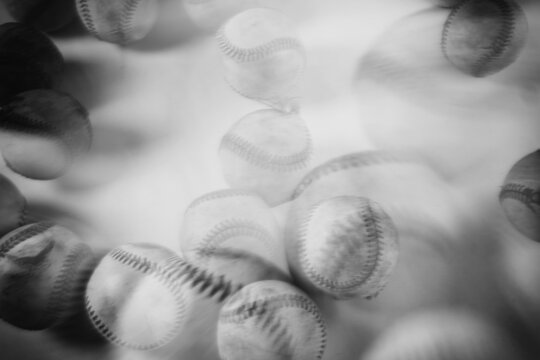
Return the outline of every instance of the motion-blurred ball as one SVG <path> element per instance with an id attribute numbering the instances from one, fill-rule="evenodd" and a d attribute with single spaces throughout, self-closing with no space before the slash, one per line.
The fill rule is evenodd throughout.
<path id="1" fill-rule="evenodd" d="M 392 326 L 384 331 L 362 358 L 366 360 L 445 360 L 449 359 L 470 360 L 495 360 L 520 359 L 518 354 L 507 334 L 492 323 L 475 313 L 456 309 L 445 309 L 414 313 L 400 319 Z"/>
<path id="2" fill-rule="evenodd" d="M 0 102 L 4 102 L 17 93 L 33 89 L 51 88 L 63 70 L 64 62 L 62 55 L 56 46 L 45 34 L 31 26 L 19 23 L 12 22 L 0 24 Z"/>
<path id="3" fill-rule="evenodd" d="M 0 149 L 7 166 L 15 172 L 26 177 L 36 179 L 51 179 L 59 176 L 66 171 L 74 157 L 88 149 L 91 143 L 92 133 L 87 111 L 78 101 L 69 95 L 52 90 L 33 90 L 17 94 L 10 102 L 0 109 Z"/>
<path id="4" fill-rule="evenodd" d="M 298 107 L 299 85 L 306 63 L 305 49 L 297 35 L 293 24 L 286 15 L 278 11 L 266 8 L 257 8 L 244 11 L 229 19 L 217 32 L 217 42 L 222 53 L 226 82 L 239 94 L 278 109 L 288 111 Z"/>
<path id="5" fill-rule="evenodd" d="M 294 273 L 304 286 L 318 289 L 337 299 L 345 299 L 357 296 L 368 298 L 376 296 L 385 286 L 397 262 L 398 254 L 398 233 L 392 220 L 377 203 L 366 198 L 354 196 L 340 196 L 321 201 L 309 209 L 297 230 L 295 253 L 291 260 Z"/>
<path id="6" fill-rule="evenodd" d="M 0 318 L 16 327 L 31 330 L 41 330 L 60 324 L 73 314 L 82 301 L 82 296 L 90 267 L 93 263 L 94 257 L 90 248 L 80 240 L 74 233 L 67 229 L 51 223 L 40 222 L 27 225 L 16 229 L 2 237 L 0 243 Z"/>
<path id="7" fill-rule="evenodd" d="M 46 32 L 54 32 L 63 28 L 72 22 L 76 17 L 75 4 L 73 0 L 1 0 L 5 5 L 7 10 L 16 21 L 34 26 L 39 29 Z"/>
<path id="8" fill-rule="evenodd" d="M 540 243 L 540 149 L 523 157 L 513 165 L 507 174 L 499 194 L 501 205 L 507 217 L 514 226 L 522 233 L 529 238 Z"/>
<path id="9" fill-rule="evenodd" d="M 118 0 L 76 0 L 76 5 L 79 17 L 89 33 L 101 40 L 119 44 L 124 44 L 136 41 L 145 37 L 150 31 L 154 25 L 158 14 L 159 4 L 158 0 L 132 0 L 128 1 Z"/>
<path id="10" fill-rule="evenodd" d="M 451 64 L 460 70 L 475 77 L 483 77 L 500 71 L 514 62 L 522 49 L 527 37 L 528 29 L 527 20 L 524 13 L 519 4 L 512 0 L 465 0 L 453 8 L 443 28 L 441 46 L 444 54 Z"/>
<path id="11" fill-rule="evenodd" d="M 26 200 L 14 183 L 10 181 L 7 177 L 0 175 L 0 236 L 2 236 L 14 229 L 25 224 L 26 218 L 27 205 Z"/>
<path id="12" fill-rule="evenodd" d="M 219 150 L 220 161 L 226 181 L 233 188 L 246 189 L 256 192 L 267 201 L 269 205 L 274 206 L 289 200 L 293 190 L 298 182 L 307 171 L 312 155 L 312 147 L 310 133 L 303 119 L 297 113 L 284 113 L 278 110 L 264 109 L 248 114 L 235 123 L 222 138 Z"/>
<path id="13" fill-rule="evenodd" d="M 221 358 L 225 360 L 246 359 L 268 360 L 291 359 L 305 360 L 310 359 L 322 359 L 326 346 L 326 324 L 318 307 L 308 296 L 299 289 L 289 284 L 277 281 L 261 281 L 246 286 L 226 301 L 220 312 L 218 323 L 217 336 L 218 347 Z"/>
<path id="14" fill-rule="evenodd" d="M 214 276 L 224 276 L 238 283 L 247 284 L 257 281 L 274 279 L 284 281 L 291 281 L 286 260 L 282 236 L 271 211 L 267 204 L 255 193 L 233 189 L 225 189 L 208 193 L 195 199 L 187 208 L 182 224 L 180 246 L 185 258 Z"/>

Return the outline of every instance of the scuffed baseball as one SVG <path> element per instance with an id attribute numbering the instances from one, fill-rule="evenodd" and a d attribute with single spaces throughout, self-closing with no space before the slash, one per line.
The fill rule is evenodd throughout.
<path id="1" fill-rule="evenodd" d="M 127 44 L 144 38 L 150 31 L 154 25 L 157 18 L 160 3 L 156 0 L 130 0 L 126 1 L 118 0 L 76 0 L 76 6 L 79 17 L 89 33 L 100 40 L 118 44 Z"/>
<path id="2" fill-rule="evenodd" d="M 272 109 L 263 109 L 248 114 L 236 122 L 221 139 L 219 150 L 219 156 L 222 169 L 225 179 L 230 187 L 250 190 L 259 194 L 271 207 L 289 200 L 295 186 L 308 170 L 312 157 L 313 148 L 309 131 L 304 120 L 297 113 L 286 113 Z"/>
<path id="3" fill-rule="evenodd" d="M 442 33 L 441 46 L 444 55 L 453 66 L 467 74 L 477 77 L 484 77 L 500 71 L 507 67 L 515 61 L 522 49 L 528 34 L 528 26 L 526 17 L 519 4 L 512 0 L 466 0 L 461 2 L 453 8 L 444 25 Z"/>
<path id="4" fill-rule="evenodd" d="M 499 199 L 503 210 L 509 220 L 515 227 L 519 231 L 530 239 L 535 241 L 540 242 L 540 150 L 537 150 L 519 159 L 510 169 L 507 174 L 499 193 Z"/>
<path id="5" fill-rule="evenodd" d="M 0 109 L 0 149 L 7 166 L 16 173 L 32 179 L 48 179 L 57 178 L 65 172 L 75 157 L 89 149 L 92 137 L 92 133 L 87 110 L 75 99 L 69 95 L 52 90 L 41 89 L 24 92 L 12 98 L 10 102 Z"/>
<path id="6" fill-rule="evenodd" d="M 40 222 L 23 226 L 14 230 L 3 236 L 0 240 L 0 317 L 5 321 L 16 327 L 29 330 L 41 330 L 62 324 L 75 312 L 82 303 L 82 296 L 90 268 L 94 262 L 94 256 L 92 250 L 85 244 L 71 231 L 55 224 L 46 222 Z"/>
<path id="7" fill-rule="evenodd" d="M 229 19 L 218 31 L 216 37 L 223 59 L 225 79 L 231 88 L 243 96 L 261 102 L 279 110 L 290 111 L 298 108 L 299 88 L 301 77 L 306 65 L 306 59 L 305 50 L 295 31 L 293 24 L 286 15 L 276 10 L 265 8 L 257 8 L 244 11 Z"/>
<path id="8" fill-rule="evenodd" d="M 324 200 L 312 206 L 299 223 L 296 231 L 294 251 L 291 261 L 293 272 L 305 287 L 319 290 L 337 299 L 345 299 L 357 296 L 372 298 L 383 290 L 397 262 L 398 256 L 398 233 L 392 220 L 378 204 L 365 197 L 351 196 L 340 196 Z"/>
<path id="9" fill-rule="evenodd" d="M 306 360 L 311 359 L 322 359 L 326 346 L 326 325 L 321 313 L 316 304 L 301 290 L 289 284 L 272 280 L 258 282 L 248 285 L 242 289 L 225 302 L 220 312 L 217 329 L 217 340 L 220 357 L 224 360 L 249 359 L 267 360 L 290 359 Z"/>
<path id="10" fill-rule="evenodd" d="M 90 279 L 86 290 L 85 301 L 88 315 L 97 330 L 112 344 L 130 349 L 149 351 L 164 348 L 176 341 L 181 341 L 182 336 L 186 333 L 190 314 L 200 300 L 208 299 L 219 305 L 244 285 L 233 281 L 222 275 L 218 275 L 201 268 L 182 258 L 170 249 L 154 244 L 138 243 L 122 245 L 113 249 L 101 259 Z"/>

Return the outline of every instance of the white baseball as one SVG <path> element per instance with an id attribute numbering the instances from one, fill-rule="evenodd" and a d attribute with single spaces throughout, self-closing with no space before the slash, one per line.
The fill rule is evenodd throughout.
<path id="1" fill-rule="evenodd" d="M 317 306 L 307 295 L 297 288 L 289 284 L 272 280 L 253 283 L 245 287 L 229 299 L 222 307 L 218 321 L 217 338 L 219 353 L 223 360 L 251 359 L 264 360 L 293 359 L 297 360 L 322 359 L 326 346 L 326 324 Z"/>
<path id="2" fill-rule="evenodd" d="M 221 303 L 240 288 L 243 284 L 233 283 L 223 276 L 216 276 L 201 269 L 184 260 L 171 250 L 155 244 L 124 244 L 111 250 L 100 262 L 91 277 L 86 290 L 86 306 L 87 312 L 94 326 L 107 340 L 116 345 L 138 350 L 152 350 L 163 347 L 184 334 L 187 320 L 196 295 L 200 298 L 213 298 Z"/>
<path id="3" fill-rule="evenodd" d="M 322 201 L 341 196 L 361 196 L 377 202 L 393 221 L 399 235 L 399 260 L 383 291 L 378 295 L 376 301 L 365 301 L 361 296 L 346 302 L 354 304 L 356 310 L 361 309 L 386 320 L 390 316 L 404 313 L 420 305 L 429 306 L 443 300 L 453 293 L 453 270 L 459 252 L 471 241 L 460 232 L 470 219 L 475 219 L 460 198 L 460 194 L 440 178 L 433 170 L 412 158 L 382 151 L 365 151 L 336 157 L 312 169 L 300 183 L 294 193 L 285 224 L 285 245 L 289 259 L 295 259 L 297 232 L 311 208 Z"/>
<path id="4" fill-rule="evenodd" d="M 321 201 L 310 208 L 302 222 L 298 224 L 294 256 L 291 260 L 294 272 L 304 285 L 324 292 L 337 299 L 345 299 L 357 296 L 371 298 L 377 295 L 385 286 L 397 262 L 398 254 L 398 234 L 392 220 L 378 204 L 368 198 L 353 196 L 340 196 Z"/>
<path id="5" fill-rule="evenodd" d="M 244 96 L 282 110 L 289 111 L 298 107 L 299 89 L 300 79 L 306 65 L 305 50 L 296 33 L 293 25 L 287 17 L 279 11 L 266 8 L 257 8 L 244 11 L 229 19 L 219 30 L 216 37 L 222 54 L 226 81 L 235 91 Z"/>
<path id="6" fill-rule="evenodd" d="M 257 193 L 267 201 L 269 205 L 274 206 L 289 200 L 293 190 L 296 185 L 307 171 L 312 158 L 312 144 L 309 131 L 304 121 L 298 114 L 269 109 L 263 109 L 248 114 L 235 123 L 222 138 L 219 150 L 219 156 L 224 176 L 228 184 L 233 188 L 249 189 Z"/>
<path id="7" fill-rule="evenodd" d="M 225 256 L 222 249 L 236 250 L 254 255 L 269 262 L 282 271 L 289 272 L 285 257 L 285 252 L 280 231 L 270 209 L 263 199 L 254 192 L 231 189 L 224 189 L 208 193 L 194 200 L 185 211 L 181 233 L 180 246 L 185 258 L 203 266 L 210 266 L 212 261 L 218 261 L 218 256 Z M 253 275 L 249 273 L 245 275 Z"/>
<path id="8" fill-rule="evenodd" d="M 101 40 L 113 43 L 124 44 L 136 41 L 145 37 L 153 27 L 157 17 L 159 8 L 159 4 L 157 0 L 76 0 L 76 5 L 79 16 L 82 22 L 90 34 Z"/>
<path id="9" fill-rule="evenodd" d="M 94 255 L 90 248 L 79 239 L 74 233 L 67 229 L 49 222 L 40 222 L 26 225 L 18 228 L 3 236 L 0 240 L 0 317 L 5 321 L 16 327 L 29 330 L 42 330 L 65 323 L 77 310 L 82 305 L 84 285 L 87 281 L 89 272 L 94 262 Z"/>

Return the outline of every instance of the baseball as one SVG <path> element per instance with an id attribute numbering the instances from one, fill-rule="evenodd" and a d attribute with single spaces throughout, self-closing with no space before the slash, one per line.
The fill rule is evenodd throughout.
<path id="1" fill-rule="evenodd" d="M 514 62 L 520 53 L 527 37 L 528 29 L 526 16 L 520 6 L 513 0 L 464 0 L 453 8 L 444 25 L 441 42 L 441 47 L 444 55 L 453 66 L 467 74 L 477 77 L 482 77 L 493 74 L 502 70 Z"/>
<path id="2" fill-rule="evenodd" d="M 120 44 L 127 44 L 144 38 L 150 31 L 154 25 L 157 18 L 160 3 L 156 0 L 131 0 L 127 1 L 111 0 L 76 0 L 76 6 L 79 17 L 89 33 L 103 41 Z"/>
<path id="3" fill-rule="evenodd" d="M 540 149 L 526 155 L 514 164 L 509 171 L 499 192 L 499 199 L 503 210 L 510 222 L 523 234 L 532 240 L 540 242 Z"/>
<path id="4" fill-rule="evenodd" d="M 137 350 L 153 350 L 164 346 L 181 336 L 187 322 L 190 308 L 196 295 L 222 302 L 243 286 L 242 284 L 230 281 L 225 276 L 213 274 L 189 263 L 170 250 L 159 245 L 137 243 L 139 244 L 126 244 L 113 249 L 101 260 L 90 279 L 86 291 L 86 306 L 87 312 L 96 329 L 110 342 L 116 345 Z"/>
<path id="5" fill-rule="evenodd" d="M 249 259 L 260 259 L 251 270 L 239 272 L 235 277 L 243 282 L 249 282 L 262 279 L 256 271 L 265 263 L 283 272 L 288 273 L 282 237 L 272 213 L 263 199 L 253 192 L 233 189 L 224 189 L 211 192 L 197 198 L 189 205 L 185 212 L 181 232 L 180 246 L 185 258 L 203 267 L 217 271 L 216 266 L 233 266 L 233 258 L 245 258 L 245 266 L 251 265 Z"/>
<path id="6" fill-rule="evenodd" d="M 71 23 L 77 17 L 73 0 L 2 0 L 6 7 L 6 9 L 14 19 L 20 22 L 34 26 L 39 29 L 46 32 L 54 32 L 60 30 Z"/>
<path id="7" fill-rule="evenodd" d="M 425 222 L 434 222 L 446 229 L 452 229 L 455 224 L 453 203 L 455 203 L 449 188 L 433 170 L 419 161 L 415 157 L 404 154 L 375 150 L 346 154 L 329 160 L 310 170 L 298 184 L 293 193 L 292 198 L 291 212 L 288 223 L 293 224 L 298 221 L 297 217 L 302 216 L 314 205 L 323 200 L 338 196 L 346 196 L 350 195 L 367 197 L 379 204 L 395 223 L 397 229 L 400 234 L 421 232 L 425 227 Z M 285 244 L 290 244 L 287 238 Z"/>
<path id="8" fill-rule="evenodd" d="M 297 288 L 286 283 L 271 280 L 257 282 L 246 286 L 225 302 L 220 312 L 217 328 L 217 338 L 219 354 L 223 360 L 250 359 L 266 360 L 293 359 L 303 360 L 312 359 L 322 359 L 326 346 L 326 324 L 317 306 L 307 295 Z"/>
<path id="9" fill-rule="evenodd" d="M 383 291 L 378 294 L 376 301 L 366 301 L 362 295 L 352 298 L 342 306 L 350 306 L 361 313 L 368 313 L 370 317 L 384 321 L 390 317 L 406 313 L 419 306 L 431 306 L 454 295 L 454 284 L 455 253 L 471 242 L 458 229 L 464 229 L 465 222 L 473 218 L 460 193 L 444 181 L 429 167 L 406 155 L 375 150 L 347 154 L 333 158 L 313 168 L 298 185 L 287 213 L 284 230 L 286 251 L 290 263 L 294 264 L 297 252 L 298 232 L 310 210 L 323 201 L 342 196 L 356 196 L 365 197 L 378 204 L 391 219 L 399 236 L 399 259 Z"/>
<path id="10" fill-rule="evenodd" d="M 0 174 L 0 237 L 17 228 L 24 225 L 26 222 L 26 214 L 27 208 L 26 200 L 17 187 L 6 177 Z"/>
<path id="11" fill-rule="evenodd" d="M 263 109 L 248 114 L 235 123 L 222 138 L 219 149 L 219 157 L 225 179 L 232 188 L 248 189 L 257 193 L 271 206 L 277 205 L 290 200 L 293 189 L 307 171 L 311 161 L 313 149 L 310 134 L 304 120 L 297 113 L 284 113 L 280 111 L 271 109 Z"/>
<path id="12" fill-rule="evenodd" d="M 397 262 L 398 254 L 398 234 L 392 220 L 378 204 L 364 197 L 350 196 L 340 196 L 321 201 L 311 207 L 298 227 L 297 232 L 294 257 L 291 261 L 294 273 L 305 286 L 323 291 L 336 299 L 345 299 L 357 296 L 371 298 L 377 295 L 385 286 Z"/>
<path id="13" fill-rule="evenodd" d="M 56 82 L 64 67 L 64 59 L 56 45 L 45 34 L 31 26 L 14 22 L 0 24 L 0 48 L 2 52 L 0 59 L 0 102 L 3 103 L 18 93 L 33 89 L 51 88 Z"/>
<path id="14" fill-rule="evenodd" d="M 246 97 L 287 112 L 298 108 L 299 88 L 301 76 L 306 66 L 305 50 L 296 33 L 293 25 L 285 15 L 279 11 L 266 8 L 257 8 L 244 11 L 229 19 L 218 31 L 216 36 L 219 47 L 223 55 L 225 79 L 233 90 Z"/>
<path id="15" fill-rule="evenodd" d="M 507 334 L 493 323 L 475 313 L 458 309 L 446 309 L 426 311 L 411 314 L 398 320 L 378 337 L 362 359 L 369 360 L 407 360 L 428 359 L 432 360 L 455 359 L 465 360 L 494 359 L 521 359 Z"/>
<path id="16" fill-rule="evenodd" d="M 2 237 L 0 243 L 0 317 L 5 321 L 16 327 L 29 330 L 41 330 L 62 324 L 75 312 L 82 300 L 84 286 L 91 266 L 94 260 L 93 251 L 71 231 L 55 224 L 46 222 L 40 222 L 23 226 L 12 231 Z"/>
<path id="17" fill-rule="evenodd" d="M 19 94 L 12 98 L 10 102 L 0 109 L 0 116 L 2 120 L 0 127 L 0 149 L 6 165 L 15 172 L 26 177 L 34 179 L 51 179 L 56 178 L 63 174 L 69 166 L 73 158 L 89 149 L 92 137 L 90 124 L 87 110 L 75 99 L 69 95 L 52 90 L 39 89 L 27 91 Z"/>

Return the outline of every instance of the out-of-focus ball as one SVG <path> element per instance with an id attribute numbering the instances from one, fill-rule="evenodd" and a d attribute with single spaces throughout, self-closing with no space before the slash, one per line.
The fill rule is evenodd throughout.
<path id="1" fill-rule="evenodd" d="M 326 324 L 318 307 L 308 296 L 299 289 L 289 284 L 272 280 L 257 282 L 246 286 L 226 301 L 220 312 L 218 321 L 217 338 L 219 353 L 223 360 L 246 359 L 274 360 L 283 359 L 296 359 L 300 360 L 315 359 L 322 359 L 326 346 Z"/>
<path id="2" fill-rule="evenodd" d="M 241 95 L 281 110 L 289 111 L 298 107 L 299 85 L 306 63 L 305 49 L 297 35 L 293 24 L 286 15 L 279 11 L 266 8 L 254 8 L 242 12 L 229 19 L 217 32 L 217 39 L 218 45 L 223 55 L 225 78 L 228 84 Z"/>
<path id="3" fill-rule="evenodd" d="M 39 29 L 46 32 L 54 32 L 63 28 L 73 22 L 76 17 L 75 4 L 73 0 L 1 0 L 5 5 L 7 10 L 14 19 L 19 22 L 34 26 Z"/>
<path id="4" fill-rule="evenodd" d="M 412 314 L 400 319 L 393 325 L 384 331 L 362 358 L 368 360 L 444 360 L 449 359 L 472 360 L 488 360 L 521 359 L 508 335 L 495 324 L 485 319 L 476 313 L 457 309 L 444 309 L 427 311 Z"/>
<path id="5" fill-rule="evenodd" d="M 216 274 L 222 273 L 244 284 L 255 281 L 276 278 L 283 280 L 287 278 L 288 270 L 283 243 L 282 235 L 268 205 L 256 193 L 232 189 L 225 189 L 208 193 L 194 200 L 185 211 L 181 232 L 180 246 L 186 259 Z"/>
<path id="6" fill-rule="evenodd" d="M 20 226 L 24 225 L 26 221 L 26 215 L 27 205 L 26 200 L 14 183 L 4 176 L 0 174 L 0 237 Z"/>
<path id="7" fill-rule="evenodd" d="M 25 91 L 35 89 L 51 88 L 63 70 L 64 62 L 62 55 L 56 46 L 45 34 L 31 26 L 21 23 L 12 22 L 0 24 L 0 102 L 3 103 L 16 94 Z"/>
<path id="8" fill-rule="evenodd" d="M 232 188 L 246 189 L 258 193 L 269 205 L 274 206 L 289 200 L 293 190 L 298 182 L 307 171 L 312 157 L 313 150 L 309 131 L 303 119 L 297 113 L 285 113 L 270 108 L 253 112 L 243 117 L 232 126 L 223 137 L 219 149 L 219 156 L 225 179 Z"/>
<path id="9" fill-rule="evenodd" d="M 501 189 L 499 195 L 500 202 L 505 214 L 512 224 L 523 234 L 532 240 L 540 242 L 540 149 L 525 156 L 515 163 L 508 172 Z"/>
<path id="10" fill-rule="evenodd" d="M 0 109 L 0 148 L 6 165 L 15 172 L 26 177 L 34 179 L 50 179 L 58 177 L 65 172 L 74 157 L 88 150 L 90 146 L 92 137 L 91 127 L 86 109 L 75 99 L 69 95 L 52 90 L 42 90 L 23 92 L 12 98 L 10 102 Z"/>
<path id="11" fill-rule="evenodd" d="M 80 305 L 89 270 L 94 261 L 94 255 L 90 248 L 80 240 L 74 233 L 67 229 L 51 223 L 42 222 L 26 225 L 16 229 L 3 236 L 0 241 L 0 318 L 16 327 L 29 330 L 40 330 L 61 324 L 73 314 Z"/>
<path id="12" fill-rule="evenodd" d="M 158 15 L 159 3 L 157 0 L 136 0 L 132 1 L 112 0 L 76 0 L 76 6 L 79 17 L 89 33 L 101 40 L 119 44 L 125 44 L 139 40 L 145 37 L 153 27 Z"/>
<path id="13" fill-rule="evenodd" d="M 96 329 L 111 343 L 130 349 L 147 351 L 174 348 L 174 342 L 183 342 L 186 336 L 189 340 L 190 323 L 194 318 L 203 323 L 214 312 L 216 307 L 241 288 L 243 284 L 230 280 L 226 276 L 214 274 L 182 258 L 170 249 L 158 245 L 146 243 L 123 244 L 113 249 L 101 259 L 91 277 L 86 290 L 86 306 L 87 312 Z M 212 300 L 213 306 L 205 306 L 207 299 Z"/>
<path id="14" fill-rule="evenodd" d="M 184 7 L 192 20 L 198 26 L 204 29 L 215 30 L 231 17 L 245 10 L 252 8 L 259 8 L 263 7 L 272 8 L 277 8 L 281 0 L 183 0 Z"/>
<path id="15" fill-rule="evenodd" d="M 519 4 L 512 0 L 465 0 L 453 8 L 444 25 L 441 43 L 442 51 L 451 64 L 463 72 L 476 77 L 483 77 L 500 71 L 514 62 L 522 49 L 528 34 L 528 26 L 526 17 Z"/>
<path id="16" fill-rule="evenodd" d="M 369 298 L 376 296 L 385 286 L 397 262 L 398 256 L 398 233 L 392 220 L 377 203 L 364 197 L 350 196 L 340 196 L 324 200 L 311 207 L 297 230 L 297 236 L 293 239 L 296 243 L 295 250 L 291 263 L 294 273 L 304 286 L 315 288 L 328 294 L 336 299 L 345 299 L 357 296 Z"/>

